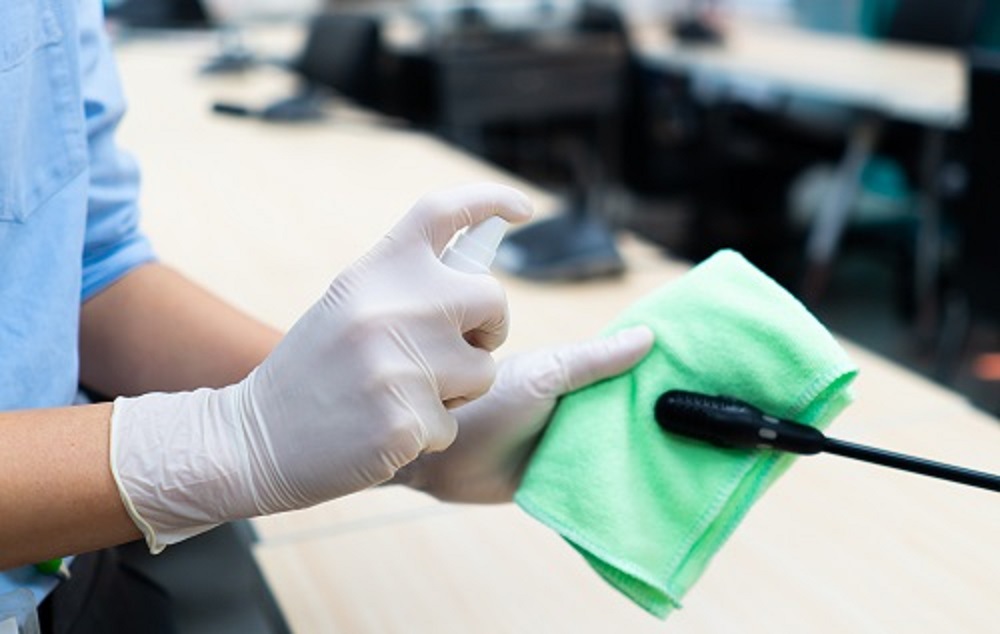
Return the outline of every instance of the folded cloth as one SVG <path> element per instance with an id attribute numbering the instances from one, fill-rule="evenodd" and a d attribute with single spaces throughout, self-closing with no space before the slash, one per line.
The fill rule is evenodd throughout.
<path id="1" fill-rule="evenodd" d="M 514 501 L 528 513 L 562 535 L 606 581 L 661 619 L 675 608 L 753 504 L 791 463 L 791 456 L 775 452 L 726 449 L 666 434 L 654 420 L 654 404 L 663 391 L 679 389 L 738 398 L 776 416 L 824 428 L 850 401 L 848 386 L 857 371 L 833 337 L 796 299 L 734 251 L 720 251 L 684 276 L 637 302 L 610 326 L 611 331 L 646 323 L 657 337 L 652 352 L 630 372 L 564 396 L 530 463 Z"/>

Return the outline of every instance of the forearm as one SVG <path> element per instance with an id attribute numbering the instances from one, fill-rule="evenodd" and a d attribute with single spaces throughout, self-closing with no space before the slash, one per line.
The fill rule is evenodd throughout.
<path id="1" fill-rule="evenodd" d="M 80 342 L 81 383 L 105 396 L 134 395 L 152 391 L 176 391 L 227 385 L 239 381 L 266 357 L 282 336 L 278 331 L 246 315 L 203 289 L 172 269 L 160 264 L 150 264 L 138 268 L 84 304 L 81 315 Z"/>
<path id="2" fill-rule="evenodd" d="M 80 340 L 81 382 L 106 396 L 192 389 L 201 386 L 221 386 L 239 381 L 267 356 L 281 336 L 277 331 L 244 315 L 165 266 L 152 264 L 137 269 L 86 303 L 81 312 Z M 4 472 L 0 484 L 0 569 L 127 542 L 142 536 L 126 512 L 110 468 L 111 404 L 0 413 L 0 462 Z"/>
<path id="3" fill-rule="evenodd" d="M 109 404 L 78 407 L 0 413 L 0 463 L 3 467 L 3 480 L 0 489 L 0 506 L 3 518 L 0 522 L 0 570 L 64 555 L 83 552 L 136 539 L 141 535 L 126 513 L 109 466 L 109 431 L 111 408 Z"/>
<path id="4" fill-rule="evenodd" d="M 85 385 L 107 396 L 187 390 L 202 386 L 220 386 L 238 382 L 267 356 L 281 336 L 277 331 L 241 313 L 165 266 L 153 264 L 140 267 L 83 305 L 81 316 L 81 380 Z M 0 488 L 0 569 L 134 540 L 141 535 L 125 510 L 110 468 L 110 403 L 90 406 L 0 413 L 0 465 L 4 465 Z"/>

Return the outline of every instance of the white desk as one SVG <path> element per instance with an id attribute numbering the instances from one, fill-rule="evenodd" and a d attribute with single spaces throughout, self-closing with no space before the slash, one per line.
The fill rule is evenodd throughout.
<path id="1" fill-rule="evenodd" d="M 635 49 L 644 63 L 709 79 L 733 91 L 752 91 L 780 98 L 791 96 L 821 99 L 859 112 L 838 170 L 837 182 L 819 210 L 810 229 L 804 254 L 809 266 L 803 292 L 815 301 L 822 293 L 857 191 L 861 171 L 876 147 L 883 119 L 898 119 L 921 125 L 928 129 L 918 211 L 922 224 L 916 259 L 918 293 L 923 304 L 931 303 L 939 255 L 939 221 L 936 203 L 936 182 L 944 131 L 961 127 L 966 112 L 966 80 L 964 60 L 958 50 L 874 40 L 853 36 L 818 33 L 794 27 L 735 19 L 722 23 L 723 40 L 717 45 L 689 45 L 677 41 L 662 22 L 639 22 L 630 27 Z"/>
<path id="2" fill-rule="evenodd" d="M 765 633 L 781 632 L 993 632 L 1000 614 L 1000 502 L 996 495 L 826 456 L 802 459 L 759 503 L 686 600 L 688 605 L 663 625 L 608 588 L 564 542 L 513 507 L 444 506 L 420 494 L 394 488 L 363 493 L 313 509 L 255 521 L 262 538 L 257 558 L 296 633 L 598 632 Z M 140 156 L 145 172 L 146 227 L 165 259 L 235 302 L 284 327 L 320 294 L 334 273 L 367 249 L 419 194 L 432 187 L 483 178 L 516 179 L 423 135 L 380 128 L 345 110 L 321 125 L 282 127 L 210 115 L 209 101 L 222 97 L 264 101 L 280 94 L 286 82 L 270 73 L 227 79 L 201 79 L 193 73 L 212 48 L 208 37 L 183 42 L 134 43 L 121 49 L 121 65 L 132 108 L 121 139 Z M 857 402 L 833 428 L 837 435 L 994 471 L 1000 470 L 1000 427 L 953 395 L 853 346 L 848 347 L 862 368 Z M 625 279 L 573 286 L 534 285 L 505 278 L 514 323 L 507 351 L 589 336 L 633 300 L 686 270 L 686 263 L 662 259 L 654 249 L 626 238 L 621 248 L 631 267 Z M 544 210 L 555 201 L 523 183 Z"/>
<path id="3" fill-rule="evenodd" d="M 867 39 L 857 36 L 822 33 L 785 25 L 735 19 L 723 22 L 723 40 L 717 45 L 691 45 L 677 41 L 663 22 L 642 21 L 631 25 L 630 32 L 636 51 L 646 63 L 710 78 L 735 85 L 746 85 L 778 94 L 812 97 L 924 125 L 951 128 L 960 126 L 965 116 L 965 84 L 964 63 L 960 54 L 950 49 Z"/>

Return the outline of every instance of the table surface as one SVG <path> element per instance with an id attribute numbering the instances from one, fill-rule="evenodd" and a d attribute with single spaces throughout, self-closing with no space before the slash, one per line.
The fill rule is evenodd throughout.
<path id="1" fill-rule="evenodd" d="M 308 510 L 254 521 L 261 538 L 255 555 L 295 632 L 654 632 L 668 627 L 675 632 L 994 632 L 1000 613 L 1000 502 L 995 494 L 823 455 L 800 460 L 758 503 L 666 626 L 607 587 L 562 540 L 511 505 L 483 507 L 447 505 L 397 486 L 366 492 Z M 387 126 L 349 107 L 335 107 L 326 122 L 287 127 L 210 114 L 211 100 L 228 98 L 259 105 L 286 93 L 291 83 L 274 70 L 233 77 L 198 77 L 195 69 L 214 49 L 213 40 L 204 35 L 120 45 L 120 65 L 132 110 L 120 134 L 123 144 L 137 154 L 144 169 L 144 225 L 164 259 L 228 299 L 280 327 L 287 327 L 321 292 L 334 274 L 366 250 L 424 192 L 444 185 L 492 178 L 524 187 L 544 212 L 557 202 L 539 189 L 423 134 Z M 833 425 L 832 435 L 992 471 L 1000 471 L 1000 426 L 955 395 L 845 341 L 862 372 L 857 382 L 857 402 Z M 620 246 L 630 268 L 624 278 L 576 285 L 536 284 L 503 277 L 511 303 L 512 333 L 502 353 L 591 336 L 633 300 L 683 274 L 689 265 L 625 235 Z M 256 46 L 271 46 L 270 39 L 250 39 Z"/>
<path id="2" fill-rule="evenodd" d="M 873 39 L 847 34 L 821 33 L 794 26 L 732 17 L 721 21 L 722 42 L 718 44 L 686 44 L 674 38 L 664 22 L 641 21 L 631 25 L 630 34 L 637 54 L 648 64 L 739 84 L 754 89 L 821 99 L 917 123 L 949 128 L 958 127 L 966 116 L 966 79 L 962 55 L 954 49 Z"/>
<path id="3" fill-rule="evenodd" d="M 647 65 L 692 74 L 760 94 L 814 98 L 920 124 L 949 128 L 959 128 L 966 116 L 966 77 L 962 53 L 950 48 L 868 38 L 859 35 L 818 32 L 787 23 L 762 20 L 739 14 L 720 14 L 718 20 L 723 39 L 717 44 L 687 44 L 674 37 L 665 16 L 653 18 L 639 12 L 625 15 L 630 43 L 635 55 Z M 427 37 L 425 26 L 403 14 L 387 13 L 385 37 L 390 47 L 400 50 L 421 49 Z"/>

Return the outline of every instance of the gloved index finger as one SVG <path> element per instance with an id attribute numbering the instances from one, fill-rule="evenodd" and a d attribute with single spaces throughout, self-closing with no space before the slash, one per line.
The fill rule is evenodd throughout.
<path id="1" fill-rule="evenodd" d="M 397 224 L 392 233 L 407 242 L 418 239 L 430 244 L 435 255 L 440 255 L 444 248 L 456 233 L 463 228 L 480 222 L 492 216 L 498 216 L 512 223 L 519 223 L 530 219 L 533 214 L 533 206 L 527 196 L 515 188 L 497 183 L 486 182 L 473 184 L 442 190 L 428 194 L 421 198 L 404 218 Z"/>
<path id="2" fill-rule="evenodd" d="M 647 326 L 635 326 L 610 335 L 563 347 L 554 351 L 553 357 L 561 367 L 562 371 L 554 375 L 560 379 L 558 383 L 550 383 L 546 386 L 554 391 L 549 396 L 559 396 L 563 393 L 577 390 L 596 382 L 619 374 L 629 369 L 639 362 L 650 350 L 654 342 L 653 332 Z"/>

